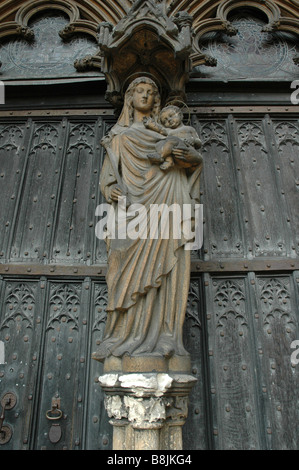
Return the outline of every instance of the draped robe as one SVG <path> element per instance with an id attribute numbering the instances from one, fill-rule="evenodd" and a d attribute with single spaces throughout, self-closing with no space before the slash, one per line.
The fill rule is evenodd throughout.
<path id="1" fill-rule="evenodd" d="M 114 239 L 109 241 L 107 281 L 108 289 L 107 321 L 103 340 L 95 354 L 96 359 L 102 361 L 110 356 L 122 357 L 126 354 L 133 356 L 162 356 L 166 358 L 175 355 L 188 355 L 183 345 L 182 333 L 188 294 L 190 275 L 190 250 L 184 249 L 187 241 L 181 231 L 179 240 L 175 238 L 172 221 L 170 219 L 168 239 L 150 237 L 150 208 L 152 204 L 165 204 L 169 206 L 177 203 L 182 209 L 184 204 L 190 204 L 192 200 L 198 203 L 200 166 L 189 177 L 187 170 L 176 165 L 166 172 L 150 162 L 147 155 L 154 152 L 156 144 L 163 137 L 154 131 L 146 129 L 142 123 L 124 127 L 116 125 L 110 146 L 124 183 L 128 189 L 129 204 L 139 203 L 145 207 L 147 222 L 147 236 L 143 238 L 122 240 Z M 110 159 L 106 156 L 101 173 L 101 191 L 110 203 L 115 204 L 109 197 L 109 190 L 117 181 Z"/>

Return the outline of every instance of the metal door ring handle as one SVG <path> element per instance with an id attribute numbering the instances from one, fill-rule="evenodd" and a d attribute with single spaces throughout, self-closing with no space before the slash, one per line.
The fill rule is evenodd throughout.
<path id="1" fill-rule="evenodd" d="M 59 420 L 62 416 L 63 413 L 62 412 L 59 408 L 52 408 L 52 409 L 47 411 L 46 414 L 47 419 L 50 420 Z"/>

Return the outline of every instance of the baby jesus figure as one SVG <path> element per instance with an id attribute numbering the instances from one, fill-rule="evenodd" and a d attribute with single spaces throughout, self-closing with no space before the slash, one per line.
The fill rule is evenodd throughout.
<path id="1" fill-rule="evenodd" d="M 155 119 L 145 117 L 143 120 L 144 126 L 167 137 L 157 143 L 156 148 L 157 153 L 148 155 L 149 160 L 153 163 L 161 163 L 160 168 L 165 171 L 174 166 L 174 162 L 172 154 L 173 149 L 176 148 L 185 149 L 191 146 L 196 150 L 200 148 L 202 144 L 197 133 L 193 127 L 184 125 L 183 122 L 183 114 L 179 107 L 172 105 L 166 106 L 168 107 L 163 108 L 160 114 L 160 119 L 161 125 L 154 120 Z"/>

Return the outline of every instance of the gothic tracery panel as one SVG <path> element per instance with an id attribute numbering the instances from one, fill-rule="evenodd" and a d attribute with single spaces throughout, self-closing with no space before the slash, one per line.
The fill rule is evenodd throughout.
<path id="1" fill-rule="evenodd" d="M 201 197 L 201 202 L 203 205 L 205 224 L 204 229 L 204 244 L 205 260 L 218 256 L 224 257 L 231 256 L 235 257 L 244 255 L 244 248 L 242 230 L 240 223 L 240 216 L 238 206 L 238 196 L 236 191 L 236 187 L 232 184 L 232 176 L 234 172 L 234 165 L 232 152 L 228 136 L 230 132 L 230 124 L 226 121 L 201 121 L 197 119 L 197 129 L 202 141 L 202 152 L 204 160 L 203 176 L 201 187 L 202 192 Z M 205 210 L 209 207 L 208 211 Z"/>
<path id="2" fill-rule="evenodd" d="M 252 13 L 244 14 L 241 9 L 240 12 L 230 19 L 232 27 L 238 31 L 237 35 L 229 37 L 223 33 L 209 33 L 206 38 L 202 37 L 201 51 L 207 55 L 217 59 L 217 66 L 212 68 L 205 66 L 200 66 L 196 68 L 196 72 L 199 72 L 202 77 L 214 79 L 221 79 L 225 78 L 234 79 L 292 79 L 298 72 L 293 60 L 298 54 L 299 49 L 296 45 L 296 38 L 281 32 L 274 34 L 263 31 L 265 23 L 262 19 L 252 16 Z"/>
<path id="3" fill-rule="evenodd" d="M 29 42 L 23 39 L 19 39 L 9 40 L 1 44 L 0 52 L 2 79 L 11 78 L 21 78 L 56 77 L 64 77 L 80 75 L 74 67 L 74 63 L 77 59 L 81 59 L 88 55 L 94 55 L 98 50 L 97 44 L 91 38 L 84 35 L 78 35 L 66 42 L 58 35 L 62 31 L 69 22 L 67 18 L 56 12 L 33 20 L 30 26 L 34 33 L 34 40 Z M 84 75 L 95 75 L 95 72 L 85 72 Z"/>
<path id="4" fill-rule="evenodd" d="M 285 213 L 285 220 L 287 225 L 292 233 L 292 238 L 291 251 L 292 255 L 299 252 L 299 223 L 298 216 L 299 194 L 299 161 L 298 157 L 299 141 L 299 132 L 298 121 L 292 120 L 285 121 L 273 120 L 273 130 L 277 148 L 277 157 L 278 157 L 276 169 L 277 174 L 280 184 L 280 191 L 284 199 Z"/>
<path id="5" fill-rule="evenodd" d="M 257 121 L 237 121 L 236 136 L 237 143 L 236 147 L 237 177 L 240 190 L 240 199 L 249 252 L 255 257 L 264 256 L 285 256 L 289 249 L 289 235 L 286 229 L 283 216 L 283 200 L 279 190 L 275 172 L 275 154 L 273 154 L 273 143 L 268 133 L 269 123 L 267 119 Z"/>
<path id="6" fill-rule="evenodd" d="M 292 350 L 291 345 L 294 340 L 298 338 L 298 322 L 299 314 L 293 279 L 291 276 L 278 276 L 258 276 L 255 283 L 257 296 L 257 301 L 254 326 L 257 340 L 258 360 L 260 375 L 260 388 L 262 392 L 262 410 L 263 422 L 268 448 L 285 450 L 298 449 L 298 428 L 297 430 L 299 370 L 291 361 Z"/>
<path id="7" fill-rule="evenodd" d="M 252 348 L 252 335 L 250 327 L 251 317 L 247 296 L 247 279 L 234 277 L 228 279 L 209 276 L 206 281 L 207 307 L 209 343 L 209 354 L 211 373 L 211 390 L 212 406 L 214 414 L 214 436 L 216 449 L 258 449 L 260 444 L 257 433 L 258 429 L 258 419 L 256 414 L 255 381 L 253 364 L 251 360 Z"/>

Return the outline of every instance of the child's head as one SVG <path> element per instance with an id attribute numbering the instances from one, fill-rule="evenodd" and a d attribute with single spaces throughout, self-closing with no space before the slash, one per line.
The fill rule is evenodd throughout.
<path id="1" fill-rule="evenodd" d="M 167 128 L 175 129 L 176 128 L 182 123 L 183 119 L 183 114 L 179 107 L 173 105 L 169 105 L 162 109 L 161 113 L 160 114 L 160 120 L 163 126 Z"/>

